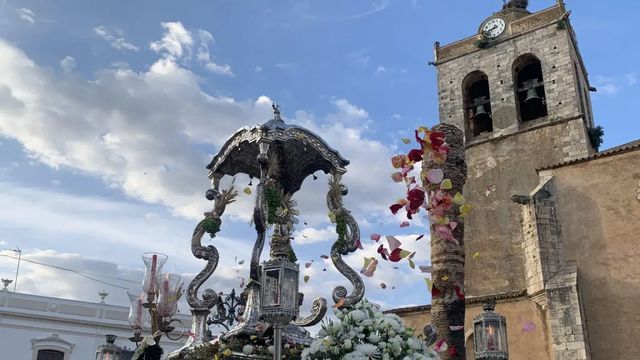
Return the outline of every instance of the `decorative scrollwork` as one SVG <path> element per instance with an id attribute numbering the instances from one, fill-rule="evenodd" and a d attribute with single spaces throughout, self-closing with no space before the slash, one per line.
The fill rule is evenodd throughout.
<path id="1" fill-rule="evenodd" d="M 300 318 L 300 317 L 293 322 L 294 325 L 305 327 L 309 327 L 315 325 L 321 321 L 326 314 L 327 310 L 327 303 L 326 299 L 320 297 L 314 299 L 312 305 L 311 313 L 308 317 Z"/>
<path id="2" fill-rule="evenodd" d="M 423 333 L 425 337 L 425 344 L 429 347 L 433 345 L 436 341 L 438 336 L 436 327 L 430 323 L 423 328 Z"/>
<path id="3" fill-rule="evenodd" d="M 203 292 L 202 299 L 198 299 L 198 292 L 203 283 L 214 273 L 219 261 L 219 255 L 218 251 L 213 245 L 205 246 L 202 245 L 202 238 L 208 229 L 211 237 L 215 237 L 220 225 L 222 222 L 221 218 L 228 204 L 234 202 L 237 196 L 237 192 L 232 184 L 228 189 L 218 192 L 218 186 L 219 182 L 215 181 L 213 190 L 215 203 L 212 211 L 205 213 L 205 218 L 197 224 L 192 236 L 191 243 L 192 253 L 196 258 L 206 260 L 207 263 L 204 269 L 196 275 L 189 285 L 187 291 L 187 300 L 192 309 L 206 310 L 210 309 L 217 304 L 218 298 L 215 291 L 211 289 L 207 289 Z M 213 223 L 218 225 L 213 229 L 208 225 Z"/>
<path id="4" fill-rule="evenodd" d="M 331 248 L 331 259 L 338 271 L 352 283 L 354 292 L 349 296 L 348 291 L 345 287 L 341 286 L 334 288 L 332 295 L 334 302 L 338 302 L 341 299 L 345 299 L 343 306 L 349 307 L 354 305 L 363 298 L 365 289 L 364 283 L 360 275 L 343 261 L 342 256 L 352 253 L 358 248 L 358 244 L 360 240 L 360 234 L 358 224 L 348 210 L 344 208 L 343 204 L 342 197 L 348 193 L 348 189 L 341 182 L 341 173 L 334 173 L 329 182 L 329 191 L 327 195 L 327 206 L 335 218 L 336 228 L 338 234 L 338 238 Z"/>

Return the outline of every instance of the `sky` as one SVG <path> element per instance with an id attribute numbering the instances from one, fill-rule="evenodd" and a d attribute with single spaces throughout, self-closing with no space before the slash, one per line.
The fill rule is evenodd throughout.
<path id="1" fill-rule="evenodd" d="M 0 1 L 0 205 L 0 277 L 14 279 L 17 263 L 13 249 L 23 249 L 16 291 L 96 302 L 101 288 L 110 292 L 107 302 L 127 306 L 126 290 L 138 291 L 144 268 L 139 254 L 154 250 L 170 256 L 164 270 L 193 277 L 205 264 L 191 256 L 189 245 L 192 230 L 212 204 L 203 197 L 209 185 L 205 167 L 229 136 L 240 127 L 264 122 L 272 117 L 271 101 L 280 103 L 285 121 L 312 129 L 351 162 L 344 180 L 351 191 L 344 201 L 359 222 L 365 249 L 347 257 L 350 265 L 360 270 L 365 256 L 374 256 L 378 244 L 368 240 L 372 233 L 398 236 L 407 250 L 416 251 L 417 265 L 429 265 L 429 239 L 426 221 L 417 219 L 409 228 L 399 228 L 402 219 L 389 214 L 388 206 L 403 196 L 403 187 L 390 181 L 392 155 L 410 150 L 400 141 L 421 125 L 434 126 L 438 119 L 436 72 L 430 65 L 435 40 L 445 44 L 473 35 L 482 21 L 501 8 L 502 1 L 367 0 L 189 1 L 26 1 L 6 0 Z M 592 97 L 596 123 L 605 127 L 604 149 L 640 138 L 640 126 L 630 105 L 640 96 L 637 67 L 640 48 L 632 46 L 640 3 L 622 0 L 614 6 L 591 0 L 567 2 L 592 85 L 599 89 Z M 308 306 L 314 296 L 330 299 L 332 287 L 349 284 L 322 255 L 327 254 L 336 236 L 325 206 L 326 176 L 318 173 L 318 180 L 307 179 L 297 196 L 301 214 L 293 245 L 309 282 L 300 284 Z M 210 243 L 219 249 L 222 262 L 206 286 L 225 293 L 248 277 L 249 255 L 256 235 L 248 224 L 253 198 L 241 191 L 238 202 L 228 207 L 220 235 Z M 404 262 L 397 264 L 382 262 L 373 278 L 365 278 L 366 296 L 386 308 L 426 304 L 431 301 L 422 274 Z M 529 10 L 536 11 L 556 4 L 554 0 L 533 0 Z M 242 191 L 250 179 L 240 176 L 235 180 Z M 33 262 L 63 267 L 85 275 L 44 266 Z"/>

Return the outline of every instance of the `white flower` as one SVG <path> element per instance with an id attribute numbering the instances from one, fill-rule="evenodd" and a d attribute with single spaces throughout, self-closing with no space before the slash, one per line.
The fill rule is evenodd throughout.
<path id="1" fill-rule="evenodd" d="M 242 350 L 243 354 L 248 355 L 252 354 L 254 349 L 252 345 L 245 345 Z"/>

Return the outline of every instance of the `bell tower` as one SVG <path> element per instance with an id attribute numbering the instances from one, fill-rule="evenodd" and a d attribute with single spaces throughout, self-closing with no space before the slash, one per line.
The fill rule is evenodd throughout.
<path id="1" fill-rule="evenodd" d="M 435 44 L 435 65 L 437 69 L 440 122 L 452 124 L 463 130 L 465 135 L 468 176 L 464 195 L 477 210 L 465 220 L 466 250 L 466 292 L 469 297 L 478 297 L 518 293 L 533 297 L 537 294 L 527 294 L 527 282 L 532 276 L 524 254 L 521 206 L 511 200 L 512 194 L 527 194 L 539 184 L 537 168 L 590 156 L 595 152 L 587 134 L 594 125 L 590 101 L 588 77 L 569 18 L 570 13 L 561 0 L 551 7 L 535 13 L 528 12 L 526 0 L 510 0 L 499 11 L 481 22 L 474 36 L 446 45 Z"/>

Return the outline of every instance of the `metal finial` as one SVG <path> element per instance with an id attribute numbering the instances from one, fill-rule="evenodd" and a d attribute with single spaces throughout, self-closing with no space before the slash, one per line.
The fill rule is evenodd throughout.
<path id="1" fill-rule="evenodd" d="M 98 292 L 98 294 L 101 300 L 101 303 L 105 303 L 105 301 L 106 297 L 110 294 L 103 289 L 102 291 Z"/>
<path id="2" fill-rule="evenodd" d="M 508 0 L 503 6 L 504 9 L 509 8 L 515 8 L 526 9 L 528 6 L 528 0 Z"/>
<path id="3" fill-rule="evenodd" d="M 2 282 L 4 286 L 5 287 L 1 290 L 4 291 L 8 291 L 8 286 L 14 281 L 10 279 L 3 279 L 5 278 L 1 279 Z"/>
<path id="4" fill-rule="evenodd" d="M 281 115 L 280 109 L 280 105 L 279 105 L 274 102 L 273 104 L 272 102 L 272 106 L 274 113 L 274 118 L 277 120 L 281 120 L 281 118 L 280 113 Z"/>

